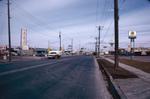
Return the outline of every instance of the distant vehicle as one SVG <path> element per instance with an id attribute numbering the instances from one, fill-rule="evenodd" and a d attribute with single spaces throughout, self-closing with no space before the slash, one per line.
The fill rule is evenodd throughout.
<path id="1" fill-rule="evenodd" d="M 11 52 L 12 56 L 18 56 L 20 55 L 16 52 Z"/>
<path id="2" fill-rule="evenodd" d="M 62 53 L 61 51 L 49 51 L 47 56 L 50 60 L 50 58 L 56 59 L 59 59 L 61 57 Z"/>
<path id="3" fill-rule="evenodd" d="M 46 56 L 47 52 L 46 50 L 40 50 L 42 49 L 36 51 L 34 56 L 37 56 L 42 57 Z"/>
<path id="4" fill-rule="evenodd" d="M 41 57 L 46 55 L 46 53 L 44 52 L 38 51 L 36 54 L 36 56 L 40 56 Z"/>
<path id="5" fill-rule="evenodd" d="M 88 55 L 92 55 L 91 52 L 86 52 L 85 55 L 90 56 Z"/>

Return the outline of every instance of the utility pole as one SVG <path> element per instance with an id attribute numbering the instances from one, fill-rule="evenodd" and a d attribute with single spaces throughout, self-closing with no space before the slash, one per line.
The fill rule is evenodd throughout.
<path id="1" fill-rule="evenodd" d="M 98 26 L 99 35 L 98 36 L 98 57 L 100 57 L 100 42 L 101 44 L 100 39 L 100 31 L 102 30 L 103 26 Z"/>
<path id="2" fill-rule="evenodd" d="M 81 42 L 79 40 L 79 53 L 81 49 L 80 45 L 81 47 Z"/>
<path id="3" fill-rule="evenodd" d="M 71 40 L 72 50 L 72 55 L 73 53 L 73 39 Z"/>
<path id="4" fill-rule="evenodd" d="M 52 50 L 50 48 L 50 41 L 48 39 L 48 51 Z"/>
<path id="5" fill-rule="evenodd" d="M 7 0 L 7 6 L 8 4 L 7 8 L 8 7 L 7 11 L 8 9 L 8 38 L 9 42 L 8 40 L 9 44 L 9 61 L 10 63 L 12 59 L 11 55 L 12 57 L 11 52 L 11 36 L 10 23 L 10 2 L 11 1 Z"/>
<path id="6" fill-rule="evenodd" d="M 96 38 L 95 47 L 95 53 L 97 57 L 97 40 L 98 38 L 96 36 L 95 40 Z"/>
<path id="7" fill-rule="evenodd" d="M 118 12 L 119 14 L 118 4 L 118 0 L 114 0 L 114 24 L 115 32 L 114 30 L 115 34 L 115 39 L 114 37 L 115 41 L 115 66 L 113 67 L 117 68 L 119 63 L 119 48 L 118 50 L 119 42 L 119 31 L 118 24 L 119 16 Z"/>
<path id="8" fill-rule="evenodd" d="M 48 39 L 48 50 L 50 47 L 50 41 Z"/>
<path id="9" fill-rule="evenodd" d="M 59 36 L 60 42 L 60 46 L 59 50 L 61 51 L 62 47 L 61 49 L 61 32 L 59 32 Z"/>

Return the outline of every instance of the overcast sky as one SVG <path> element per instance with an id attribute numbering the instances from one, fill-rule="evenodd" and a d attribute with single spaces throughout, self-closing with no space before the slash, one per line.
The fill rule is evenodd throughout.
<path id="1" fill-rule="evenodd" d="M 50 46 L 54 48 L 58 48 L 59 40 L 58 35 L 61 30 L 62 36 L 62 42 L 64 47 L 67 48 L 68 45 L 71 44 L 71 38 L 74 42 L 74 48 L 78 49 L 80 47 L 86 47 L 89 49 L 94 49 L 95 38 L 98 34 L 97 26 L 99 25 L 104 26 L 101 32 L 101 39 L 104 45 L 108 46 L 108 43 L 113 41 L 114 37 L 114 32 L 113 25 L 114 27 L 113 18 L 113 0 L 11 0 L 11 27 L 12 45 L 17 47 L 20 43 L 20 34 L 21 28 L 26 28 L 28 31 L 28 45 L 32 47 L 43 47 L 48 48 L 48 41 L 50 42 Z M 129 43 L 128 34 L 129 30 L 137 31 L 137 35 L 136 44 L 137 47 L 150 47 L 150 2 L 147 0 L 119 0 L 119 8 L 120 16 L 119 21 L 120 27 L 119 31 L 120 31 L 119 37 L 120 47 L 127 47 Z M 7 9 L 6 0 L 2 0 L 0 3 L 0 45 L 8 45 L 7 21 Z"/>

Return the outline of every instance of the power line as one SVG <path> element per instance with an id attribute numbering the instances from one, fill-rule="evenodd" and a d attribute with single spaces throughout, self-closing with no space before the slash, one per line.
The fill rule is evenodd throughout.
<path id="1" fill-rule="evenodd" d="M 114 20 L 112 20 L 108 26 L 108 27 L 105 33 L 104 32 L 104 36 L 102 42 L 104 42 L 105 38 L 106 38 L 111 26 L 112 26 L 112 24 Z M 122 8 L 125 3 L 126 0 L 122 0 L 122 2 L 120 2 L 120 6 L 121 4 L 120 8 Z M 104 26 L 106 27 L 105 24 Z M 112 32 L 112 34 L 113 34 L 113 33 Z"/>
<path id="2" fill-rule="evenodd" d="M 111 16 L 112 13 L 110 12 L 112 8 L 112 6 L 113 6 L 111 2 L 106 2 L 106 3 L 108 6 L 105 12 L 104 17 L 106 21 L 107 18 Z M 108 33 L 108 31 L 109 31 L 113 21 L 113 19 L 108 26 L 108 27 L 106 26 L 106 22 L 105 20 L 104 24 L 105 29 L 107 27 L 107 29 L 106 32 L 105 32 L 103 37 L 101 38 L 103 38 L 102 43 L 104 41 Z M 111 4 L 111 5 L 110 6 L 110 4 Z M 103 18 L 103 20 L 104 20 L 104 19 Z"/>
<path id="3" fill-rule="evenodd" d="M 96 23 L 98 20 L 98 16 L 99 12 L 98 14 L 99 6 L 99 0 L 97 0 L 96 5 Z"/>
<path id="4" fill-rule="evenodd" d="M 19 9 L 19 10 L 21 10 L 26 13 L 25 14 L 27 16 L 27 18 L 29 18 L 33 20 L 31 22 L 33 23 L 34 22 L 37 26 L 41 27 L 42 26 L 43 28 L 44 28 L 48 30 L 49 29 L 49 30 L 53 30 L 54 28 L 47 28 L 47 27 L 43 27 L 44 25 L 41 25 L 41 24 L 46 24 L 43 21 L 39 20 L 39 19 L 21 7 L 16 2 L 15 3 Z M 81 24 L 81 22 L 80 23 L 76 23 L 74 24 L 74 23 L 70 23 L 71 24 L 63 25 L 63 27 L 60 28 L 67 27 L 67 26 L 78 25 L 78 24 Z M 36 21 L 36 22 L 33 21 Z M 24 14 L 24 13 L 23 13 Z M 34 27 L 35 28 L 35 27 Z M 57 33 L 57 32 L 56 32 Z M 41 34 L 40 35 L 41 35 Z"/>
<path id="5" fill-rule="evenodd" d="M 26 19 L 27 17 L 32 20 L 31 22 L 36 24 L 38 26 L 43 28 L 47 30 L 52 29 L 50 27 L 46 27 L 42 24 L 46 24 L 46 23 L 36 17 L 27 11 L 18 4 L 16 2 L 12 2 L 17 6 L 14 7 L 19 9 L 17 10 L 21 10 L 21 13 L 22 11 L 25 16 L 27 16 Z"/>
<path id="6" fill-rule="evenodd" d="M 104 36 L 102 42 L 104 42 L 106 37 L 107 37 L 108 32 L 110 29 L 112 25 L 113 21 L 114 20 L 112 20 L 107 29 L 105 33 L 104 32 Z"/>

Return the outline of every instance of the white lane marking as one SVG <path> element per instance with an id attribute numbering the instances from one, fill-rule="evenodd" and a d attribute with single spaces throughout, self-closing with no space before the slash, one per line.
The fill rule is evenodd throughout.
<path id="1" fill-rule="evenodd" d="M 0 76 L 2 76 L 14 73 L 23 71 L 36 68 L 48 65 L 52 65 L 53 64 L 58 63 L 58 60 L 57 62 L 49 63 L 37 65 L 32 66 L 28 67 L 26 67 L 18 69 L 8 71 L 0 73 Z"/>
<path id="2" fill-rule="evenodd" d="M 0 76 L 8 75 L 9 74 L 13 74 L 14 73 L 23 71 L 36 68 L 41 67 L 47 65 L 51 65 L 62 61 L 71 60 L 73 58 L 66 58 L 68 59 L 63 59 L 55 62 L 43 64 L 35 65 L 28 67 L 26 67 L 18 69 L 8 71 L 0 73 Z"/>

